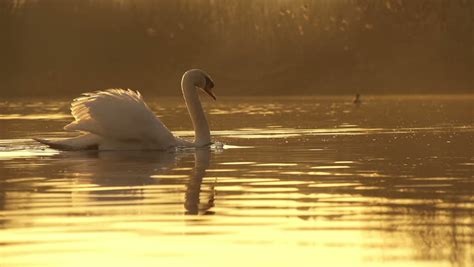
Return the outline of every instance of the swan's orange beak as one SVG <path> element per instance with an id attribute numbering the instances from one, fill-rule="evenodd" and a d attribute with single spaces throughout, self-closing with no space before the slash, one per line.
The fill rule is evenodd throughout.
<path id="1" fill-rule="evenodd" d="M 211 97 L 215 100 L 217 100 L 217 99 L 214 93 L 211 88 L 205 88 L 204 91 Z"/>
<path id="2" fill-rule="evenodd" d="M 210 79 L 207 77 L 206 78 L 206 84 L 204 90 L 205 92 L 215 100 L 217 100 L 215 95 L 212 90 L 214 87 L 214 82 Z"/>

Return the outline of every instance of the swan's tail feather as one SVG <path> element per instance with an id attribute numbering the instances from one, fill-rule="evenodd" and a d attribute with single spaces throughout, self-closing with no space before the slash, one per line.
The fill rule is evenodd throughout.
<path id="1" fill-rule="evenodd" d="M 85 134 L 77 137 L 70 138 L 57 140 L 50 140 L 39 138 L 33 138 L 33 140 L 48 146 L 51 148 L 59 150 L 99 150 L 98 136 L 91 134 Z"/>
<path id="2" fill-rule="evenodd" d="M 38 138 L 34 138 L 32 139 L 38 142 L 48 146 L 51 148 L 61 150 L 73 150 L 72 147 L 71 147 L 67 145 L 60 142 L 62 141 L 52 141 L 45 139 Z"/>

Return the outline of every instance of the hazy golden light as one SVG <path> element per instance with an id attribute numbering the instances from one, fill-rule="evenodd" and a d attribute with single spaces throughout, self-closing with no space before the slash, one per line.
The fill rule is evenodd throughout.
<path id="1" fill-rule="evenodd" d="M 474 266 L 474 215 L 473 174 L 474 160 L 473 3 L 469 0 L 312 0 L 183 0 L 161 1 L 133 0 L 70 1 L 48 0 L 0 0 L 0 266 L 193 266 L 430 266 L 455 267 Z M 90 131 L 93 138 L 110 141 L 150 140 L 155 115 L 177 136 L 190 140 L 196 135 L 180 91 L 192 92 L 194 108 L 202 105 L 212 130 L 201 147 L 174 147 L 175 137 L 168 135 L 171 145 L 149 151 L 133 149 L 100 151 L 89 145 L 87 150 L 57 151 L 33 139 L 43 137 L 58 140 L 75 136 L 83 131 L 64 132 L 62 127 L 71 121 L 71 100 L 85 92 L 121 87 L 140 91 L 152 112 L 136 113 L 127 108 L 105 113 L 101 104 L 95 111 L 109 116 Z M 209 91 L 213 82 L 208 74 L 182 82 L 187 85 L 180 88 L 181 74 L 192 68 L 204 69 L 213 77 L 218 101 L 206 98 L 197 86 Z M 145 125 L 132 139 L 119 134 L 142 127 L 118 127 L 112 131 L 101 131 L 108 122 L 115 125 L 125 120 Z M 83 103 L 74 113 L 93 124 L 91 102 Z M 146 107 L 135 97 L 132 107 Z M 114 100 L 105 106 L 120 107 Z"/>

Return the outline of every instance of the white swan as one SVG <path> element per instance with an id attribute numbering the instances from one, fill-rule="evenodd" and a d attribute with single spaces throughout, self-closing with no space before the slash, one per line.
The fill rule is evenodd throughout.
<path id="1" fill-rule="evenodd" d="M 195 132 L 195 138 L 193 142 L 187 141 L 173 135 L 171 131 L 161 122 L 149 108 L 138 91 L 118 89 L 111 89 L 85 94 L 81 97 L 74 99 L 71 105 L 71 112 L 75 120 L 63 128 L 68 131 L 79 131 L 83 133 L 76 137 L 55 141 L 37 138 L 33 139 L 58 150 L 84 150 L 88 149 L 109 150 L 163 150 L 173 147 L 200 147 L 210 145 L 211 141 L 209 126 L 198 95 L 197 88 L 201 89 L 216 100 L 215 96 L 212 90 L 214 83 L 207 73 L 198 69 L 193 69 L 184 73 L 181 82 L 181 87 L 186 104 Z"/>

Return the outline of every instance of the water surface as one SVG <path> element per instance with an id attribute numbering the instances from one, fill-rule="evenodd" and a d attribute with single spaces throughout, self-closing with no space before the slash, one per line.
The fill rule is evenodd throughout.
<path id="1" fill-rule="evenodd" d="M 224 98 L 214 103 L 205 101 L 214 138 L 219 144 L 208 149 L 156 152 L 58 152 L 32 141 L 31 137 L 67 137 L 75 134 L 63 132 L 61 128 L 70 121 L 69 100 L 33 99 L 0 100 L 0 266 L 83 266 L 87 265 L 144 266 L 190 266 L 259 266 L 319 265 L 351 266 L 473 266 L 474 198 L 473 194 L 474 138 L 473 95 L 463 96 L 415 96 L 367 97 L 361 105 L 355 107 L 349 97 L 239 98 Z M 149 98 L 150 106 L 170 128 L 182 136 L 192 136 L 191 125 L 181 98 Z"/>

